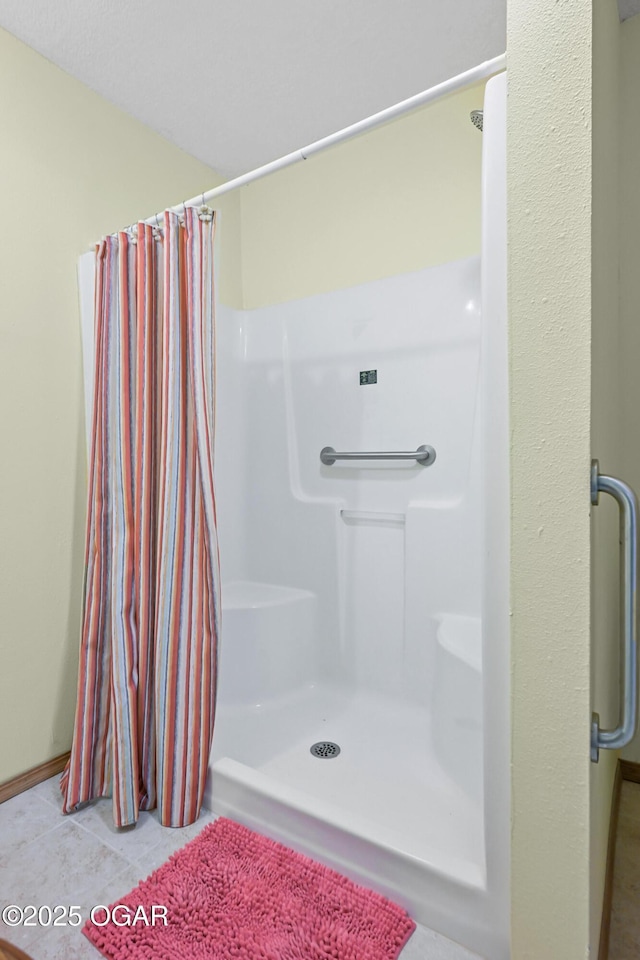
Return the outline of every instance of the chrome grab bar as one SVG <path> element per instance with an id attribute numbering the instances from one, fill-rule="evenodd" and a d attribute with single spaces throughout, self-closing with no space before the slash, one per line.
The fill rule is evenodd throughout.
<path id="1" fill-rule="evenodd" d="M 620 508 L 622 587 L 622 608 L 624 681 L 622 687 L 622 720 L 615 729 L 608 731 L 600 729 L 598 713 L 592 714 L 591 737 L 591 761 L 598 762 L 600 749 L 618 749 L 628 744 L 635 734 L 637 725 L 637 641 L 636 637 L 637 553 L 637 518 L 638 506 L 635 492 L 625 483 L 615 478 L 599 474 L 599 462 L 593 459 L 591 473 L 591 503 L 597 506 L 600 492 L 605 492 L 614 497 Z"/>
<path id="2" fill-rule="evenodd" d="M 422 445 L 415 451 L 402 451 L 396 452 L 392 451 L 376 452 L 336 452 L 334 448 L 328 446 L 323 448 L 320 453 L 320 461 L 326 465 L 332 465 L 338 460 L 415 460 L 423 466 L 430 466 L 436 459 L 436 453 L 433 447 L 426 445 Z"/>

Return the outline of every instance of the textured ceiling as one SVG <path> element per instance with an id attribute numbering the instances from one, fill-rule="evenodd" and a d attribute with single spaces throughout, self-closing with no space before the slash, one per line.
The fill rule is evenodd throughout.
<path id="1" fill-rule="evenodd" d="M 319 138 L 505 51 L 505 0 L 227 0 L 0 0 L 0 25 L 97 92 L 226 176 L 241 173 Z"/>

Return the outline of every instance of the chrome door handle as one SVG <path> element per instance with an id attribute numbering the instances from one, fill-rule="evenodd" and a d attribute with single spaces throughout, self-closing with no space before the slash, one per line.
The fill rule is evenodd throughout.
<path id="1" fill-rule="evenodd" d="M 600 749 L 618 749 L 628 744 L 635 734 L 637 726 L 637 639 L 636 635 L 637 557 L 637 521 L 638 505 L 635 493 L 627 484 L 618 479 L 600 474 L 598 461 L 593 459 L 591 473 L 591 503 L 597 506 L 600 492 L 607 492 L 617 501 L 620 510 L 622 592 L 623 661 L 624 677 L 622 688 L 622 705 L 620 721 L 614 730 L 601 730 L 597 713 L 592 714 L 591 737 L 591 761 L 598 762 Z"/>

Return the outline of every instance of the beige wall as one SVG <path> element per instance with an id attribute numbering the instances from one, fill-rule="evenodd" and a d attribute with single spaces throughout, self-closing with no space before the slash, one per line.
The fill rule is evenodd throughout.
<path id="1" fill-rule="evenodd" d="M 638 106 L 638 92 L 640 88 L 640 15 L 623 22 L 621 30 L 620 134 L 621 138 L 620 186 L 620 284 L 622 416 L 621 430 L 624 440 L 622 467 L 623 474 L 640 496 L 640 114 Z M 640 764 L 640 735 L 622 752 L 625 758 Z"/>
<path id="2" fill-rule="evenodd" d="M 482 137 L 469 121 L 469 111 L 483 106 L 483 84 L 419 110 L 384 127 L 253 184 L 242 191 L 242 256 L 244 307 L 249 308 L 295 299 L 477 254 L 480 248 L 480 182 Z"/>
<path id="3" fill-rule="evenodd" d="M 621 29 L 616 0 L 598 0 L 593 5 L 593 46 L 592 237 L 591 448 L 602 472 L 618 475 L 622 472 L 622 432 L 620 428 L 620 374 L 621 360 L 619 326 L 619 207 L 618 203 L 620 48 Z M 619 702 L 618 684 L 620 603 L 619 598 L 619 578 L 618 509 L 610 496 L 601 496 L 599 504 L 592 511 L 592 666 L 592 708 L 599 713 L 601 726 L 609 730 L 617 723 Z M 597 946 L 599 940 L 612 791 L 618 753 L 604 750 L 590 771 L 590 799 L 591 821 L 590 853 L 591 881 L 590 940 Z"/>
<path id="4" fill-rule="evenodd" d="M 512 471 L 511 561 L 512 645 L 512 944 L 513 960 L 582 960 L 588 956 L 590 931 L 590 794 L 589 727 L 590 709 L 590 507 L 589 503 L 591 356 L 591 71 L 592 4 L 574 0 L 551 4 L 546 0 L 510 0 L 508 7 L 508 241 Z"/>
<path id="5" fill-rule="evenodd" d="M 0 32 L 0 172 L 2 224 L 0 235 L 0 413 L 2 445 L 0 540 L 0 782 L 69 749 L 74 708 L 82 574 L 86 488 L 82 377 L 76 272 L 77 258 L 100 236 L 210 187 L 216 178 L 212 171 L 113 107 L 4 32 Z M 241 302 L 237 253 L 237 197 L 223 213 L 227 236 L 223 297 L 237 306 Z"/>

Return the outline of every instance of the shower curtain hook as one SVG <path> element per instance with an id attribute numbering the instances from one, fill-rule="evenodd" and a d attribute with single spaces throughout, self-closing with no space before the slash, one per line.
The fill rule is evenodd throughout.
<path id="1" fill-rule="evenodd" d="M 212 221 L 213 217 L 213 210 L 206 205 L 205 196 L 205 192 L 203 192 L 201 199 L 202 200 L 200 209 L 199 210 L 199 219 L 203 221 L 208 222 Z"/>

